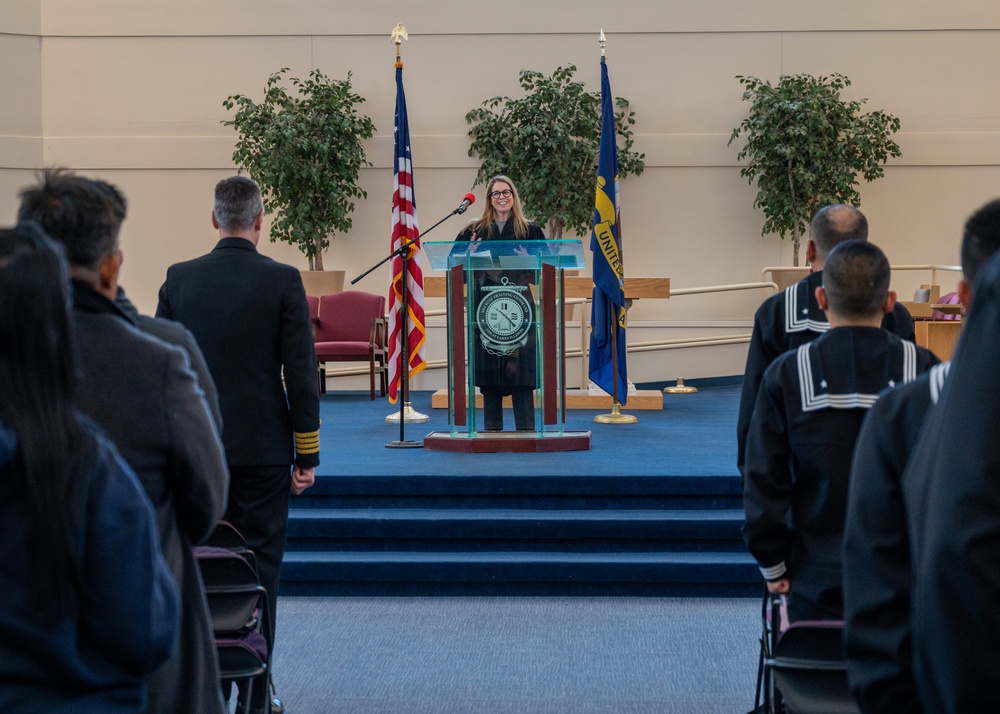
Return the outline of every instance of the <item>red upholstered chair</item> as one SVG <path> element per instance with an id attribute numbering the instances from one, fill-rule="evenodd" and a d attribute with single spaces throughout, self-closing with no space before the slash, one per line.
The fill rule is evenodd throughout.
<path id="1" fill-rule="evenodd" d="M 312 333 L 314 342 L 316 341 L 318 333 L 319 313 L 319 297 L 306 294 L 310 317 L 312 324 Z M 322 367 L 318 367 L 318 381 L 322 388 L 325 375 Z"/>
<path id="2" fill-rule="evenodd" d="M 339 293 L 321 296 L 315 348 L 321 376 L 321 394 L 326 392 L 325 362 L 368 361 L 370 374 L 370 398 L 375 399 L 375 374 L 380 376 L 380 394 L 385 397 L 388 383 L 387 372 L 387 322 L 385 316 L 385 297 L 358 291 L 345 291 Z"/>

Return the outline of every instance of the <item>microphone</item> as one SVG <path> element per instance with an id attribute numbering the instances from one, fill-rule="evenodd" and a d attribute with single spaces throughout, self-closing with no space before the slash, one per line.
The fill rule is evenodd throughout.
<path id="1" fill-rule="evenodd" d="M 469 206 L 475 202 L 476 198 L 474 194 L 470 192 L 465 195 L 462 201 L 459 206 L 455 210 L 454 214 L 463 214 L 467 210 Z"/>

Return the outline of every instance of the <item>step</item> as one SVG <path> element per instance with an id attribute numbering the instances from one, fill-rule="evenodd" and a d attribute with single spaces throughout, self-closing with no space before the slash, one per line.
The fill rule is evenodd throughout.
<path id="1" fill-rule="evenodd" d="M 305 595 L 431 593 L 455 595 L 470 593 L 564 594 L 603 593 L 621 595 L 756 595 L 761 591 L 760 573 L 752 557 L 745 553 L 707 553 L 673 552 L 666 553 L 470 552 L 299 552 L 286 553 L 282 571 L 282 593 Z"/>
<path id="2" fill-rule="evenodd" d="M 360 476 L 334 475 L 318 476 L 316 484 L 302 495 L 292 499 L 292 509 L 327 508 L 495 508 L 594 509 L 742 509 L 742 492 L 738 476 L 683 477 L 671 476 L 632 477 L 569 475 L 524 477 L 513 474 L 479 474 L 455 476 Z"/>
<path id="3" fill-rule="evenodd" d="M 535 539 L 634 539 L 669 540 L 676 539 L 741 540 L 742 510 L 660 510 L 488 509 L 417 509 L 413 508 L 345 509 L 312 508 L 292 510 L 289 517 L 289 541 L 308 539 Z"/>

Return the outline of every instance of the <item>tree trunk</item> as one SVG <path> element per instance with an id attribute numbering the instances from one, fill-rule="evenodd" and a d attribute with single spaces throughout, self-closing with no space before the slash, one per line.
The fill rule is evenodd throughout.
<path id="1" fill-rule="evenodd" d="M 796 231 L 793 241 L 793 267 L 799 267 L 800 263 L 799 253 L 800 251 L 801 239 L 800 235 Z"/>
<path id="2" fill-rule="evenodd" d="M 547 223 L 548 234 L 547 238 L 554 240 L 558 240 L 562 239 L 564 231 L 564 226 L 562 222 L 552 217 Z"/>
<path id="3" fill-rule="evenodd" d="M 315 251 L 313 255 L 309 257 L 309 269 L 320 271 L 324 270 L 323 261 L 323 257 L 320 240 L 317 237 L 314 241 L 314 247 Z"/>

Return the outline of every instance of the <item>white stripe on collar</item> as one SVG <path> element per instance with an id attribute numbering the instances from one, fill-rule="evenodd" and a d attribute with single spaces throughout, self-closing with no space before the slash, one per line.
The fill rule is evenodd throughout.
<path id="1" fill-rule="evenodd" d="M 809 319 L 809 306 L 808 283 L 798 283 L 785 289 L 785 333 L 791 333 L 809 331 L 820 333 L 826 332 L 830 329 L 829 322 Z M 800 307 L 798 294 L 800 286 L 805 288 L 804 305 Z"/>
<path id="2" fill-rule="evenodd" d="M 933 404 L 937 403 L 946 378 L 948 374 L 951 362 L 944 362 L 932 367 L 929 374 L 929 382 L 931 402 Z"/>
<path id="3" fill-rule="evenodd" d="M 798 368 L 801 406 L 803 412 L 815 411 L 828 408 L 839 409 L 870 408 L 878 400 L 878 394 L 852 393 L 844 394 L 816 393 L 809 350 L 816 343 L 807 343 L 797 348 L 797 364 Z M 908 341 L 902 340 L 903 353 L 902 378 L 903 383 L 912 381 L 916 376 L 916 346 Z"/>

